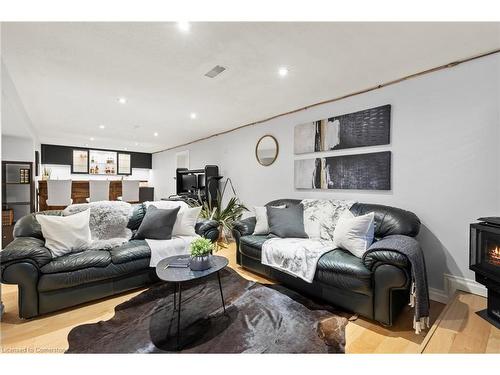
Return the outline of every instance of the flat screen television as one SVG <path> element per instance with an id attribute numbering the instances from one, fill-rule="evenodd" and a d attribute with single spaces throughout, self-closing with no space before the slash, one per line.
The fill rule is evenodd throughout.
<path id="1" fill-rule="evenodd" d="M 182 175 L 182 181 L 183 191 L 191 191 L 197 189 L 198 185 L 198 180 L 196 175 L 192 174 L 185 174 L 187 175 Z"/>

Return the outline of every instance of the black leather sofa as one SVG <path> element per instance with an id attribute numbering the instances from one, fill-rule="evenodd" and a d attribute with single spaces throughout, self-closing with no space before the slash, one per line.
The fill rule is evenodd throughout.
<path id="1" fill-rule="evenodd" d="M 53 259 L 49 250 L 43 246 L 45 242 L 39 225 L 33 213 L 20 219 L 14 227 L 14 240 L 0 252 L 0 282 L 8 284 L 17 284 L 19 292 L 19 317 L 24 318 L 32 318 L 40 315 L 148 285 L 158 280 L 154 268 L 149 267 L 150 249 L 145 240 L 133 240 L 111 250 L 89 251 L 74 253 Z M 198 234 L 214 241 L 219 237 L 218 223 L 214 221 L 206 220 L 197 223 L 195 229 Z M 145 214 L 144 204 L 137 204 L 127 226 L 132 230 L 137 230 Z M 62 211 L 46 211 L 36 214 L 60 215 Z"/>
<path id="2" fill-rule="evenodd" d="M 405 256 L 395 251 L 381 250 L 370 253 L 361 259 L 342 249 L 335 249 L 323 255 L 318 263 L 313 283 L 309 283 L 270 267 L 261 264 L 261 252 L 262 244 L 269 237 L 252 235 L 256 221 L 255 217 L 250 217 L 236 223 L 232 232 L 237 244 L 237 263 L 244 268 L 278 281 L 301 292 L 321 299 L 349 311 L 390 326 L 409 299 L 410 280 L 410 264 Z M 416 214 L 397 208 L 373 204 L 355 203 L 350 210 L 356 216 L 375 212 L 375 236 L 378 241 L 386 236 L 397 234 L 414 237 L 419 233 L 420 222 Z M 269 202 L 266 206 L 275 206 L 284 204 L 288 206 L 299 204 L 300 200 L 282 199 Z"/>

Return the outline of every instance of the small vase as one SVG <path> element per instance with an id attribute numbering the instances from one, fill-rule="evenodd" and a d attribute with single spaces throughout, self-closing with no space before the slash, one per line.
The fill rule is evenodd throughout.
<path id="1" fill-rule="evenodd" d="M 208 255 L 201 256 L 191 257 L 189 265 L 190 269 L 194 271 L 202 271 L 211 268 L 211 258 L 210 260 L 211 254 L 206 254 Z"/>

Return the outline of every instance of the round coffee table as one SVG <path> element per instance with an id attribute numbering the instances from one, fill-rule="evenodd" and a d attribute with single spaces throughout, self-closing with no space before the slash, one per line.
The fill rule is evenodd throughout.
<path id="1" fill-rule="evenodd" d="M 169 267 L 170 263 L 181 258 L 188 258 L 188 256 L 179 255 L 166 258 L 160 261 L 156 267 L 156 273 L 161 280 L 177 284 L 177 288 L 174 289 L 174 311 L 177 311 L 177 348 L 179 349 L 180 328 L 181 310 L 181 284 L 184 282 L 206 277 L 216 273 L 217 275 L 224 314 L 226 313 L 224 299 L 219 272 L 228 265 L 228 259 L 224 257 L 212 255 L 210 260 L 211 264 L 211 268 L 201 271 L 194 271 L 187 267 L 180 268 L 176 267 Z M 177 301 L 176 290 L 177 289 L 179 296 Z"/>

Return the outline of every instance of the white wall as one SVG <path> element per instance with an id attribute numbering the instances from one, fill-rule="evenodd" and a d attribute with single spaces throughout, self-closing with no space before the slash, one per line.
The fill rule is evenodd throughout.
<path id="1" fill-rule="evenodd" d="M 430 287 L 443 290 L 443 273 L 473 279 L 473 275 L 468 269 L 468 225 L 480 216 L 500 214 L 500 196 L 499 187 L 500 175 L 499 88 L 500 58 L 499 54 L 410 80 L 372 92 L 306 110 L 193 144 L 184 148 L 154 154 L 152 177 L 157 199 L 174 193 L 175 152 L 186 149 L 190 150 L 190 166 L 195 169 L 208 164 L 218 164 L 223 175 L 232 179 L 242 201 L 249 206 L 260 205 L 277 198 L 302 198 L 306 197 L 352 199 L 362 202 L 387 204 L 416 212 L 423 223 L 419 237 L 427 260 Z M 392 192 L 373 191 L 325 190 L 294 190 L 293 128 L 297 124 L 383 105 L 392 104 L 391 146 L 387 147 L 368 147 L 366 151 L 388 149 L 392 151 Z M 255 159 L 254 150 L 257 140 L 264 134 L 273 134 L 279 142 L 280 153 L 276 162 L 270 167 L 260 166 Z M 359 150 L 335 151 L 319 154 L 324 155 L 357 153 Z"/>
<path id="2" fill-rule="evenodd" d="M 38 138 L 30 119 L 26 112 L 13 83 L 2 61 L 1 66 L 1 124 L 2 128 L 1 147 L 1 158 L 5 161 L 13 161 L 34 162 L 35 156 L 35 149 L 40 149 Z M 10 186 L 7 193 L 7 200 L 26 201 L 29 193 L 25 186 Z M 14 221 L 30 212 L 29 211 L 29 206 L 25 205 L 13 206 L 14 212 Z"/>
<path id="3" fill-rule="evenodd" d="M 32 138 L 19 137 L 15 136 L 2 135 L 2 160 L 15 161 L 34 161 L 34 154 L 35 144 Z"/>
<path id="4" fill-rule="evenodd" d="M 2 60 L 1 65 L 1 108 L 2 160 L 23 161 L 34 161 L 34 151 L 40 149 L 40 144 L 32 123 L 18 95 L 17 91 L 5 66 Z"/>
<path id="5" fill-rule="evenodd" d="M 51 170 L 50 179 L 61 179 L 84 180 L 86 181 L 91 180 L 122 180 L 122 178 L 133 180 L 149 181 L 150 177 L 150 169 L 140 168 L 132 168 L 132 174 L 128 176 L 118 175 L 106 175 L 84 174 L 71 174 L 71 165 L 61 165 L 41 164 L 41 170 L 42 172 L 44 167 Z"/>

